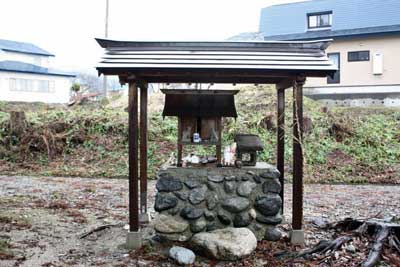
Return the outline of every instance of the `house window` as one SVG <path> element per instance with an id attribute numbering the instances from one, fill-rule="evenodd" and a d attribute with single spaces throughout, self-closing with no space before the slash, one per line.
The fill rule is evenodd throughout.
<path id="1" fill-rule="evenodd" d="M 340 83 L 340 53 L 328 53 L 328 56 L 331 61 L 336 65 L 338 69 L 333 76 L 333 77 L 328 76 L 327 81 L 328 84 L 336 84 Z"/>
<path id="2" fill-rule="evenodd" d="M 348 62 L 366 61 L 369 61 L 370 59 L 370 51 L 354 51 L 352 52 L 348 52 Z"/>
<path id="3" fill-rule="evenodd" d="M 55 91 L 55 81 L 43 80 L 22 79 L 20 78 L 10 78 L 9 81 L 9 87 L 11 91 L 33 92 L 37 92 L 52 93 Z"/>
<path id="4" fill-rule="evenodd" d="M 328 11 L 330 12 L 326 12 L 314 13 L 308 14 L 308 28 L 311 29 L 330 28 L 332 25 L 332 11 Z"/>

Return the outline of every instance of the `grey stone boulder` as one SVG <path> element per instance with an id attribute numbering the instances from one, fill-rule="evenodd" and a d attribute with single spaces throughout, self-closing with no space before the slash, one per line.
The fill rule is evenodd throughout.
<path id="1" fill-rule="evenodd" d="M 219 227 L 218 228 L 218 223 L 215 221 L 211 222 L 209 222 L 206 227 L 206 231 L 208 232 L 218 229 Z"/>
<path id="2" fill-rule="evenodd" d="M 274 179 L 268 179 L 270 180 L 266 180 L 263 184 L 263 192 L 266 193 L 280 193 L 281 189 L 281 185 L 279 181 L 280 180 Z"/>
<path id="3" fill-rule="evenodd" d="M 208 189 L 211 191 L 216 191 L 217 189 L 217 184 L 213 182 L 208 181 L 207 184 Z"/>
<path id="4" fill-rule="evenodd" d="M 208 221 L 214 221 L 216 216 L 215 215 L 214 213 L 209 211 L 205 211 L 204 214 L 205 219 Z"/>
<path id="5" fill-rule="evenodd" d="M 154 209 L 158 212 L 165 210 L 167 210 L 173 208 L 178 204 L 178 200 L 176 197 L 168 195 L 162 194 L 157 194 L 155 201 Z"/>
<path id="6" fill-rule="evenodd" d="M 234 218 L 233 223 L 235 227 L 245 227 L 249 225 L 252 221 L 253 219 L 248 212 L 244 212 L 242 213 L 236 214 Z"/>
<path id="7" fill-rule="evenodd" d="M 247 174 L 242 175 L 241 177 L 242 181 L 247 181 L 251 179 L 252 177 L 252 175 L 245 173 Z"/>
<path id="8" fill-rule="evenodd" d="M 255 176 L 254 174 L 253 179 L 257 184 L 260 184 L 262 182 L 262 178 L 260 176 L 256 175 Z"/>
<path id="9" fill-rule="evenodd" d="M 206 227 L 207 223 L 206 222 L 203 218 L 199 218 L 201 219 L 198 219 L 194 221 L 190 224 L 190 228 L 193 233 L 197 233 L 203 231 Z"/>
<path id="10" fill-rule="evenodd" d="M 279 211 L 281 207 L 282 203 L 282 201 L 279 195 L 269 195 L 265 196 L 257 197 L 254 206 L 261 214 L 267 216 L 271 216 L 276 215 Z"/>
<path id="11" fill-rule="evenodd" d="M 204 201 L 206 196 L 207 188 L 206 184 L 205 186 L 204 184 L 203 186 L 192 189 L 189 195 L 189 201 L 194 205 L 198 204 Z"/>
<path id="12" fill-rule="evenodd" d="M 274 228 L 270 228 L 266 230 L 265 234 L 264 239 L 268 241 L 277 241 L 281 239 L 282 235 L 282 234 L 278 229 Z"/>
<path id="13" fill-rule="evenodd" d="M 232 221 L 230 217 L 229 217 L 227 213 L 226 213 L 221 210 L 220 210 L 217 215 L 217 217 L 222 224 L 225 225 L 230 225 L 231 221 Z"/>
<path id="14" fill-rule="evenodd" d="M 180 208 L 178 204 L 177 206 L 171 209 L 167 210 L 167 213 L 171 215 L 175 215 L 179 213 L 181 208 Z"/>
<path id="15" fill-rule="evenodd" d="M 175 178 L 171 177 L 164 177 L 160 179 L 159 179 L 156 184 L 156 189 L 160 192 L 171 192 L 181 190 L 183 187 L 182 182 Z"/>
<path id="16" fill-rule="evenodd" d="M 250 206 L 251 203 L 250 202 L 247 198 L 241 197 L 233 197 L 231 198 L 225 199 L 221 205 L 224 209 L 230 212 L 234 213 L 238 213 L 246 209 Z"/>
<path id="17" fill-rule="evenodd" d="M 236 179 L 236 177 L 232 175 L 230 176 L 228 176 L 224 177 L 225 181 L 235 181 Z"/>
<path id="18" fill-rule="evenodd" d="M 255 236 L 252 231 L 246 228 L 235 228 L 229 227 L 227 228 L 214 230 L 209 232 L 204 232 L 195 234 L 192 238 L 191 241 L 196 247 L 206 255 L 211 256 L 216 259 L 221 260 L 227 260 L 232 261 L 240 259 L 249 256 L 255 249 L 257 245 L 257 240 Z"/>
<path id="19" fill-rule="evenodd" d="M 189 223 L 182 219 L 178 217 L 175 217 L 163 214 L 160 214 L 155 218 L 154 223 L 154 227 L 157 232 L 167 234 L 181 233 L 187 230 L 189 226 Z"/>
<path id="20" fill-rule="evenodd" d="M 209 210 L 213 210 L 217 205 L 219 200 L 218 201 L 218 196 L 215 194 L 211 194 L 207 197 L 206 204 L 206 205 Z"/>
<path id="21" fill-rule="evenodd" d="M 224 179 L 225 178 L 221 175 L 211 175 L 213 176 L 208 176 L 208 180 L 212 182 L 219 183 L 223 181 Z"/>
<path id="22" fill-rule="evenodd" d="M 195 187 L 199 187 L 203 184 L 201 182 L 197 180 L 191 180 L 193 179 L 185 181 L 184 180 L 185 185 L 190 189 L 197 188 Z"/>
<path id="23" fill-rule="evenodd" d="M 190 250 L 183 247 L 175 246 L 173 246 L 169 251 L 169 256 L 173 259 L 179 264 L 182 265 L 186 265 L 193 264 L 195 261 L 195 254 Z"/>
<path id="24" fill-rule="evenodd" d="M 271 168 L 265 170 L 264 172 L 260 173 L 260 176 L 265 179 L 278 179 L 280 175 L 280 172 L 278 171 L 279 170 L 273 167 L 269 167 Z"/>
<path id="25" fill-rule="evenodd" d="M 281 223 L 282 221 L 283 220 L 281 215 L 279 214 L 278 214 L 274 216 L 265 216 L 261 214 L 258 214 L 256 218 L 257 221 L 261 223 L 272 225 L 276 225 Z"/>
<path id="26" fill-rule="evenodd" d="M 265 237 L 265 226 L 261 224 L 257 223 L 253 221 L 247 228 L 250 229 L 259 241 L 264 239 Z"/>
<path id="27" fill-rule="evenodd" d="M 256 183 L 249 181 L 245 181 L 240 184 L 237 190 L 237 194 L 244 197 L 248 197 L 252 191 L 257 185 Z"/>
<path id="28" fill-rule="evenodd" d="M 234 192 L 236 188 L 236 182 L 234 181 L 226 181 L 225 180 L 224 185 L 225 192 L 229 194 Z"/>
<path id="29" fill-rule="evenodd" d="M 174 195 L 180 199 L 180 200 L 185 201 L 186 201 L 189 195 L 188 192 L 176 191 L 178 192 L 174 192 Z"/>
<path id="30" fill-rule="evenodd" d="M 186 207 L 181 210 L 180 215 L 182 217 L 185 219 L 190 220 L 194 220 L 199 218 L 203 215 L 204 211 L 201 209 L 199 209 L 191 207 Z"/>

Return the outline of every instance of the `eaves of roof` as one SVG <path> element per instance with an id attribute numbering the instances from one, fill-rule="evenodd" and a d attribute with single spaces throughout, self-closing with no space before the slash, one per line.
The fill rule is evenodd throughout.
<path id="1" fill-rule="evenodd" d="M 362 28 L 357 29 L 335 30 L 321 30 L 309 31 L 302 33 L 288 34 L 280 35 L 266 36 L 263 38 L 267 41 L 274 40 L 286 40 L 284 41 L 293 40 L 312 40 L 324 38 L 345 39 L 376 36 L 393 35 L 400 34 L 400 25 L 393 25 L 389 26 L 385 26 Z"/>
<path id="2" fill-rule="evenodd" d="M 12 52 L 22 53 L 35 55 L 48 56 L 54 56 L 54 55 L 43 49 L 33 44 L 24 42 L 20 42 L 8 40 L 0 39 L 0 50 L 2 50 Z"/>
<path id="3" fill-rule="evenodd" d="M 57 76 L 70 77 L 76 77 L 76 75 L 72 73 L 61 71 L 58 70 L 45 68 L 31 64 L 26 63 L 17 61 L 0 61 L 0 71 L 3 72 L 12 72 L 25 73 L 43 75 Z"/>

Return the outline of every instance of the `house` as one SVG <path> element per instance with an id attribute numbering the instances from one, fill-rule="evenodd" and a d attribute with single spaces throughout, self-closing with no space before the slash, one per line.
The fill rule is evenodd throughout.
<path id="1" fill-rule="evenodd" d="M 54 55 L 40 48 L 33 44 L 0 39 L 0 101 L 33 102 L 58 103 L 67 103 L 70 98 L 71 81 L 76 76 L 73 74 L 57 70 L 51 68 L 51 60 Z"/>
<path id="2" fill-rule="evenodd" d="M 265 7 L 261 10 L 260 31 L 263 35 L 265 40 L 298 40 L 333 39 L 332 45 L 327 48 L 328 57 L 339 66 L 339 71 L 332 77 L 325 79 L 308 79 L 305 94 L 313 98 L 323 101 L 328 105 L 361 106 L 373 106 L 377 105 L 392 106 L 400 106 L 400 0 L 313 0 Z"/>

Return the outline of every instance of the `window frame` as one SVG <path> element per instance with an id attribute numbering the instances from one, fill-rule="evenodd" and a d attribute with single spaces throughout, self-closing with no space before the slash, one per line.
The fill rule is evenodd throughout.
<path id="1" fill-rule="evenodd" d="M 370 56 L 370 50 L 361 50 L 357 51 L 348 51 L 347 54 L 347 61 L 350 62 L 366 62 L 370 61 L 371 57 Z M 363 53 L 361 52 L 367 52 L 368 54 L 368 59 L 360 59 L 359 53 Z M 350 54 L 355 54 L 353 53 L 358 53 L 358 58 L 356 59 L 350 59 Z"/>
<path id="2" fill-rule="evenodd" d="M 340 58 L 340 52 L 334 52 L 330 53 L 327 53 L 328 58 L 331 55 L 338 55 L 338 69 L 334 75 L 334 76 L 332 79 L 329 75 L 327 78 L 327 84 L 340 84 L 341 79 L 340 72 L 341 67 L 340 66 L 341 61 Z M 335 79 L 336 77 L 336 81 Z"/>
<path id="3" fill-rule="evenodd" d="M 322 29 L 328 29 L 332 27 L 333 12 L 331 11 L 323 11 L 325 12 L 320 12 L 308 13 L 307 16 L 307 26 L 309 30 Z M 329 15 L 329 25 L 322 26 L 318 26 L 318 18 L 323 15 Z M 316 22 L 317 26 L 311 26 L 310 23 L 310 18 L 315 16 L 316 18 L 317 16 L 317 20 Z"/>

